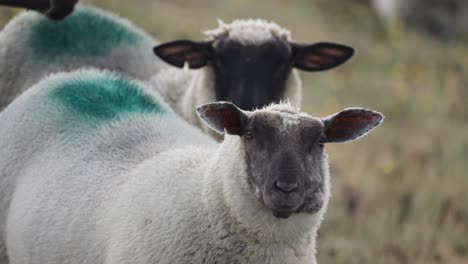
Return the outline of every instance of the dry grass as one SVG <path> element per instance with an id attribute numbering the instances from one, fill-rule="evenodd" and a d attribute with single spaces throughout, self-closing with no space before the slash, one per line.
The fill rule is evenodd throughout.
<path id="1" fill-rule="evenodd" d="M 355 58 L 345 66 L 336 70 L 317 74 L 302 74 L 305 82 L 304 110 L 317 115 L 326 115 L 349 106 L 363 106 L 379 110 L 386 114 L 386 122 L 369 137 L 354 143 L 329 146 L 333 178 L 333 195 L 326 218 L 320 230 L 318 254 L 319 263 L 454 263 L 468 263 L 468 46 L 461 41 L 446 43 L 397 28 L 386 28 L 382 26 L 363 0 L 347 1 L 332 0 L 300 1 L 275 0 L 271 1 L 226 1 L 204 0 L 197 1 L 167 0 L 153 1 L 145 0 L 131 1 L 117 0 L 83 1 L 93 3 L 118 13 L 150 32 L 162 41 L 186 37 L 202 39 L 201 30 L 216 27 L 216 17 L 229 21 L 235 18 L 259 17 L 273 20 L 291 29 L 296 40 L 301 42 L 325 40 L 350 44 L 358 50 Z M 11 9 L 0 8 L 0 25 L 14 13 Z"/>

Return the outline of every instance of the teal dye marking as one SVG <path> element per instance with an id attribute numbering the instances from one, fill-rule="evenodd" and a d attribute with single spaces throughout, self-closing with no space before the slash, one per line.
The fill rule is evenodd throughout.
<path id="1" fill-rule="evenodd" d="M 65 55 L 72 56 L 104 56 L 109 54 L 114 46 L 124 44 L 137 44 L 145 40 L 146 36 L 127 25 L 121 23 L 117 20 L 101 13 L 96 10 L 85 8 L 78 8 L 72 14 L 64 20 L 57 22 L 46 18 L 42 18 L 31 27 L 29 36 L 28 43 L 33 51 L 34 56 L 41 57 L 49 57 Z"/>
<path id="2" fill-rule="evenodd" d="M 136 113 L 145 114 L 163 114 L 168 111 L 152 98 L 138 89 L 138 85 L 123 78 L 108 77 L 102 76 L 93 76 L 69 80 L 61 84 L 53 90 L 52 95 L 56 99 L 70 111 L 92 121 L 108 121 L 126 114 Z"/>

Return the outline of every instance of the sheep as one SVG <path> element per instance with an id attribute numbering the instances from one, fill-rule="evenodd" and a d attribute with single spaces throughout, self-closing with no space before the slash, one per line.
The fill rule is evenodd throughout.
<path id="1" fill-rule="evenodd" d="M 363 136 L 383 121 L 380 113 L 360 108 L 349 108 L 324 118 L 316 118 L 300 112 L 289 103 L 271 104 L 256 111 L 245 111 L 228 102 L 207 103 L 197 108 L 198 115 L 216 132 L 225 134 L 224 142 L 219 143 L 182 119 L 155 93 L 141 82 L 133 81 L 119 74 L 96 70 L 83 70 L 70 73 L 60 73 L 49 77 L 25 92 L 0 114 L 0 206 L 0 245 L 6 246 L 10 263 L 149 263 L 245 263 L 315 263 L 315 235 L 328 203 L 330 188 L 328 164 L 323 144 L 351 141 Z"/>
<path id="2" fill-rule="evenodd" d="M 201 41 L 178 40 L 160 44 L 148 36 L 142 31 L 104 12 L 78 6 L 76 11 L 62 22 L 57 23 L 30 12 L 18 16 L 8 25 L 0 36 L 0 61 L 10 61 L 0 66 L 0 82 L 7 84 L 0 88 L 0 110 L 4 107 L 23 91 L 48 74 L 59 71 L 67 71 L 83 67 L 90 66 L 114 70 L 145 81 L 151 78 L 154 87 L 174 109 L 178 113 L 191 123 L 201 127 L 203 123 L 194 110 L 196 105 L 213 101 L 232 101 L 246 111 L 259 108 L 273 102 L 289 99 L 294 106 L 299 107 L 301 102 L 302 85 L 296 69 L 311 71 L 326 70 L 337 66 L 349 59 L 354 53 L 352 48 L 342 45 L 331 43 L 299 44 L 293 43 L 289 31 L 272 22 L 261 20 L 236 20 L 229 24 L 221 22 L 218 28 L 207 32 L 209 39 Z M 196 71 L 191 71 L 174 68 L 169 65 L 181 68 L 185 64 Z M 161 60 L 150 56 L 153 48 L 155 44 L 154 52 Z M 101 26 L 104 17 L 105 27 Z M 119 37 L 120 32 L 125 38 Z M 204 130 L 210 131 L 205 125 Z M 134 43 L 135 39 L 141 40 Z"/>
<path id="3" fill-rule="evenodd" d="M 74 12 L 65 19 L 59 22 L 51 20 L 39 13 L 32 11 L 24 12 L 13 18 L 0 33 L 0 111 L 22 92 L 49 74 L 62 71 L 69 71 L 85 67 L 94 67 L 116 71 L 129 76 L 143 80 L 149 79 L 162 68 L 167 67 L 164 62 L 154 57 L 152 50 L 159 42 L 143 31 L 129 22 L 110 13 L 97 8 L 77 6 Z M 60 3 L 64 1 L 56 0 Z"/>
<path id="4" fill-rule="evenodd" d="M 431 35 L 448 39 L 468 35 L 468 21 L 467 17 L 468 11 L 468 5 L 467 1 L 461 0 L 389 0 L 373 0 L 373 6 L 378 15 L 391 23 L 399 22 L 403 24 L 420 30 Z"/>
<path id="5" fill-rule="evenodd" d="M 198 116 L 194 110 L 197 105 L 213 101 L 230 101 L 237 105 L 244 110 L 253 110 L 281 100 L 289 100 L 293 106 L 300 107 L 302 95 L 302 83 L 296 69 L 307 71 L 321 71 L 330 69 L 340 65 L 352 57 L 354 50 L 350 47 L 339 44 L 323 42 L 308 44 L 299 44 L 292 41 L 290 31 L 273 22 L 257 19 L 239 20 L 227 24 L 220 20 L 218 28 L 206 31 L 209 39 L 199 42 L 180 40 L 164 43 L 154 48 L 154 52 L 159 58 L 172 65 L 181 68 L 185 66 L 198 71 L 179 71 L 172 69 L 163 70 L 152 78 L 151 82 L 156 89 L 165 99 L 175 111 L 191 123 L 202 128 L 206 132 L 211 131 Z"/>

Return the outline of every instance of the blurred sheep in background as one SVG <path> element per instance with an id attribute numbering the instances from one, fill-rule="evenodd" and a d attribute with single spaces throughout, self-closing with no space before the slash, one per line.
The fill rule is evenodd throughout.
<path id="1" fill-rule="evenodd" d="M 468 1 L 464 0 L 372 0 L 373 7 L 380 17 L 391 24 L 398 23 L 411 28 L 442 38 L 453 38 L 459 36 L 466 36 L 468 33 Z"/>

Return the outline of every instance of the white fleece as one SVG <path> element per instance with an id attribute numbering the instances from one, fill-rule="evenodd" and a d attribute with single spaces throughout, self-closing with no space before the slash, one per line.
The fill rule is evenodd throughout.
<path id="1" fill-rule="evenodd" d="M 11 20 L 0 33 L 0 111 L 25 90 L 35 84 L 44 77 L 52 73 L 74 70 L 85 67 L 92 67 L 111 70 L 142 80 L 147 80 L 162 68 L 167 67 L 160 59 L 155 56 L 152 49 L 158 42 L 146 33 L 126 20 L 106 11 L 92 7 L 83 7 L 78 5 L 74 13 L 61 22 L 50 21 L 40 13 L 33 11 L 22 12 Z M 51 51 L 49 55 L 45 53 L 39 54 L 32 46 L 37 46 L 38 38 L 45 38 L 43 34 L 38 34 L 41 29 L 48 34 L 49 40 L 41 40 L 43 45 L 48 46 L 53 50 L 54 45 L 60 45 L 61 54 Z M 75 30 L 82 34 L 75 37 L 71 34 L 65 34 L 61 31 L 57 32 L 48 32 L 44 28 L 53 24 L 63 28 L 66 23 L 70 24 L 66 26 L 70 31 Z M 91 49 L 86 55 L 63 52 L 68 49 L 74 49 Z M 132 42 L 126 42 L 124 38 L 129 35 L 138 40 Z M 93 49 L 104 48 L 107 52 L 93 53 Z M 86 21 L 82 23 L 75 17 L 84 16 Z M 92 39 L 97 39 L 103 39 L 106 44 Z"/>
<path id="2" fill-rule="evenodd" d="M 98 118 L 67 106 L 77 101 L 59 100 L 52 96 L 67 83 L 85 82 L 97 77 L 111 80 L 117 77 L 105 72 L 91 70 L 57 74 L 48 78 L 27 91 L 0 113 L 0 247 L 6 244 L 11 264 L 46 263 L 50 264 L 75 263 L 160 263 L 227 263 L 272 263 L 305 264 L 315 263 L 315 234 L 326 207 L 316 214 L 295 214 L 287 219 L 278 219 L 255 198 L 248 187 L 243 145 L 239 137 L 229 135 L 221 145 L 178 117 L 160 98 L 141 83 L 136 83 L 136 89 L 161 106 L 164 111 L 116 115 L 109 120 Z M 324 176 L 327 198 L 329 192 L 328 171 Z M 102 88 L 96 87 L 96 97 Z"/>

